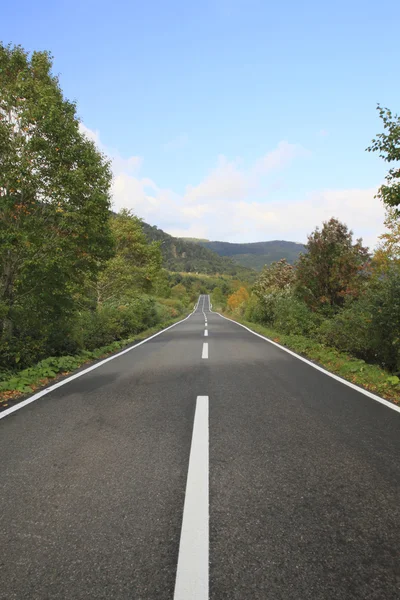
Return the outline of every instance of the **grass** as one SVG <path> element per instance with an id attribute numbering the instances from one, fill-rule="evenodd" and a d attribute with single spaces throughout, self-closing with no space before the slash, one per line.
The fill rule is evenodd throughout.
<path id="1" fill-rule="evenodd" d="M 235 315 L 234 320 L 246 326 L 250 329 L 293 351 L 345 379 L 396 404 L 400 404 L 400 379 L 377 365 L 367 363 L 350 355 L 327 346 L 304 336 L 287 334 L 283 334 L 271 328 L 247 321 Z M 232 318 L 230 314 L 226 314 L 227 318 Z"/>
<path id="2" fill-rule="evenodd" d="M 186 313 L 175 318 L 146 330 L 129 338 L 119 341 L 115 341 L 110 344 L 91 351 L 83 351 L 77 355 L 69 356 L 49 357 L 41 361 L 35 365 L 19 372 L 9 373 L 0 381 L 0 407 L 7 407 L 9 402 L 37 391 L 45 386 L 52 380 L 71 374 L 71 372 L 85 365 L 87 365 L 97 360 L 105 358 L 134 343 L 140 341 L 185 318 Z"/>

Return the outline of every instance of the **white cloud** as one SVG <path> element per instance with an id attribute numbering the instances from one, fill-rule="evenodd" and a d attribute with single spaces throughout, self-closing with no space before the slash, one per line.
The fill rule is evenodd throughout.
<path id="1" fill-rule="evenodd" d="M 100 138 L 100 134 L 98 130 L 92 130 L 88 128 L 82 123 L 79 123 L 79 131 L 94 142 L 99 149 L 110 157 L 112 161 L 112 165 L 114 174 L 125 173 L 134 173 L 138 171 L 142 165 L 142 161 L 141 157 L 135 156 L 131 156 L 127 158 L 122 158 L 117 151 L 107 148 L 102 142 Z"/>
<path id="2" fill-rule="evenodd" d="M 215 168 L 196 185 L 188 186 L 182 196 L 170 190 L 161 188 L 151 179 L 139 176 L 137 172 L 142 162 L 138 157 L 123 159 L 114 156 L 114 167 L 113 197 L 115 209 L 129 208 L 145 220 L 162 228 L 173 235 L 208 238 L 214 240 L 245 242 L 275 239 L 282 239 L 305 242 L 308 234 L 331 217 L 339 218 L 353 230 L 356 237 L 362 236 L 366 245 L 375 246 L 378 235 L 383 232 L 384 210 L 382 204 L 374 196 L 378 188 L 362 189 L 328 189 L 311 191 L 304 199 L 290 198 L 279 201 L 275 200 L 275 175 L 295 160 L 308 156 L 308 152 L 300 146 L 282 141 L 276 148 L 258 159 L 246 169 L 239 159 L 230 161 L 224 156 L 219 157 Z M 88 131 L 87 135 L 101 146 L 98 132 Z M 264 180 L 269 174 L 269 180 L 266 186 Z M 257 201 L 262 196 L 266 201 Z"/>
<path id="3" fill-rule="evenodd" d="M 243 200 L 258 188 L 260 181 L 265 175 L 279 170 L 290 164 L 296 158 L 305 157 L 310 154 L 302 146 L 282 141 L 277 147 L 260 158 L 248 169 L 241 168 L 239 159 L 230 162 L 224 155 L 219 155 L 217 167 L 197 186 L 187 186 L 185 200 L 192 202 L 202 202 L 206 199 L 221 200 Z"/>
<path id="4" fill-rule="evenodd" d="M 202 202 L 206 200 L 239 199 L 245 196 L 250 190 L 252 186 L 252 178 L 247 172 L 239 170 L 238 161 L 228 161 L 222 154 L 218 159 L 218 164 L 204 180 L 196 186 L 188 186 L 186 190 L 185 199 L 190 202 Z"/>
<path id="5" fill-rule="evenodd" d="M 92 130 L 86 127 L 83 123 L 79 123 L 79 131 L 85 135 L 92 141 L 100 148 L 101 146 L 100 139 L 100 135 L 98 130 Z"/>
<path id="6" fill-rule="evenodd" d="M 267 154 L 257 161 L 253 169 L 254 175 L 259 175 L 266 174 L 272 171 L 278 170 L 283 168 L 290 164 L 295 158 L 306 157 L 311 154 L 303 147 L 297 144 L 291 144 L 286 141 L 281 141 L 275 149 L 267 153 Z"/>
<path id="7" fill-rule="evenodd" d="M 177 136 L 163 145 L 163 149 L 168 152 L 171 151 L 181 150 L 187 146 L 189 141 L 189 138 L 187 133 L 182 133 Z"/>

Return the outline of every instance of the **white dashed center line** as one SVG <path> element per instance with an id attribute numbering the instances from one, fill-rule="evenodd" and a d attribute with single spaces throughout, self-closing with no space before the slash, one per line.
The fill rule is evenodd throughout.
<path id="1" fill-rule="evenodd" d="M 203 343 L 202 355 L 202 359 L 208 359 L 208 343 Z"/>
<path id="2" fill-rule="evenodd" d="M 205 330 L 204 332 L 204 336 L 206 336 L 207 338 L 208 334 L 208 330 Z"/>

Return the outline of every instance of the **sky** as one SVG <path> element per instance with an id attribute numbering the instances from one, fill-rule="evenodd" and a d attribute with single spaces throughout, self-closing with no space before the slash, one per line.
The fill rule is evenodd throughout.
<path id="1" fill-rule="evenodd" d="M 67 0 L 21 0 L 1 6 L 0 41 L 22 45 L 27 50 L 50 50 L 65 97 L 76 101 L 82 129 L 113 161 L 113 204 L 115 209 L 128 208 L 149 223 L 175 235 L 236 242 L 246 242 L 279 239 L 303 242 L 311 231 L 333 216 L 342 220 L 371 247 L 384 230 L 384 208 L 374 196 L 389 167 L 378 156 L 365 151 L 375 134 L 383 130 L 376 109 L 377 102 L 400 113 L 399 42 L 400 3 L 396 0 L 338 0 L 326 3 L 319 0 L 215 0 L 189 1 Z"/>

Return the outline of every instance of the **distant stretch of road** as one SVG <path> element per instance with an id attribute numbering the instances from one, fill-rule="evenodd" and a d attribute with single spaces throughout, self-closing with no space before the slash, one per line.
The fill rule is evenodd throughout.
<path id="1" fill-rule="evenodd" d="M 208 296 L 201 296 L 193 313 L 178 324 L 34 400 L 0 414 L 0 598 L 6 600 L 373 600 L 399 600 L 400 592 L 400 412 L 352 388 L 236 324 L 211 311 Z"/>

